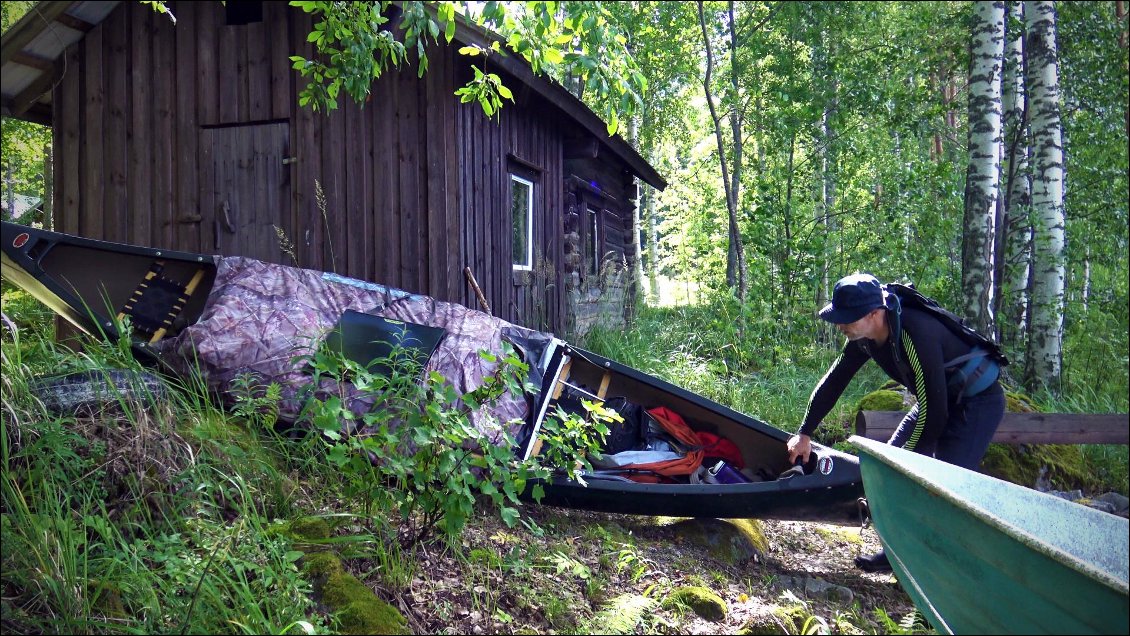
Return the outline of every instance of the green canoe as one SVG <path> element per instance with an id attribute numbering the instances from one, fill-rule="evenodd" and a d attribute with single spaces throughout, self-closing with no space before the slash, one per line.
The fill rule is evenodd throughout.
<path id="1" fill-rule="evenodd" d="M 939 632 L 974 634 L 1128 634 L 1128 569 L 1130 562 L 1130 523 L 1125 519 L 869 439 L 853 436 L 848 440 L 859 449 L 863 481 L 873 520 L 897 577 L 918 608 Z"/>

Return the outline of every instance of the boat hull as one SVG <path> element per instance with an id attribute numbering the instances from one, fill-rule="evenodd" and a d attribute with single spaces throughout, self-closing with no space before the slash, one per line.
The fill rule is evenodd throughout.
<path id="1" fill-rule="evenodd" d="M 865 438 L 853 437 L 849 440 L 860 449 L 861 471 L 873 520 L 900 583 L 933 626 L 942 633 L 1094 634 L 1125 634 L 1128 630 L 1128 521 L 1121 518 Z"/>
<path id="2" fill-rule="evenodd" d="M 647 409 L 662 405 L 684 415 L 696 430 L 706 430 L 736 442 L 747 466 L 761 468 L 771 479 L 739 484 L 656 484 L 627 482 L 597 477 L 587 478 L 587 486 L 563 479 L 543 485 L 546 494 L 541 503 L 603 512 L 684 517 L 751 518 L 818 521 L 857 525 L 861 520 L 857 501 L 864 494 L 857 457 L 817 444 L 803 474 L 789 473 L 786 479 L 773 478 L 788 471 L 787 444 L 790 434 L 766 423 L 646 373 L 583 349 L 567 346 L 562 354 L 572 358 L 570 380 L 584 387 L 602 386 L 606 396 L 627 395 Z M 551 394 L 550 390 L 542 390 L 543 397 Z"/>

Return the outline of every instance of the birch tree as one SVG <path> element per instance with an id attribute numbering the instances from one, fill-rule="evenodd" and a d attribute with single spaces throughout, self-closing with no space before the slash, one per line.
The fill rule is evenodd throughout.
<path id="1" fill-rule="evenodd" d="M 1061 118 L 1056 37 L 1056 12 L 1054 3 L 1049 1 L 1027 1 L 1024 8 L 1026 28 L 1027 80 L 1031 116 L 1032 212 L 1034 229 L 1031 276 L 1031 316 L 1025 372 L 1025 384 L 1031 388 L 1041 385 L 1056 393 L 1061 387 L 1065 274 L 1064 244 L 1065 234 L 1063 135 Z"/>
<path id="2" fill-rule="evenodd" d="M 821 307 L 830 301 L 831 285 L 831 272 L 840 270 L 838 262 L 842 249 L 838 244 L 838 229 L 834 214 L 836 203 L 836 191 L 835 170 L 837 157 L 835 153 L 833 119 L 836 102 L 837 85 L 834 74 L 830 72 L 830 33 L 821 25 L 813 49 L 813 59 L 814 73 L 822 90 L 820 96 L 821 104 L 817 143 L 819 151 L 818 168 L 819 177 L 815 180 L 818 191 L 815 209 L 815 221 L 823 230 L 826 241 L 821 259 L 815 307 Z M 831 324 L 821 321 L 818 325 L 818 339 L 822 342 L 836 342 L 836 330 Z"/>
<path id="3" fill-rule="evenodd" d="M 703 85 L 716 140 L 728 214 L 728 233 L 729 243 L 727 263 L 727 283 L 737 288 L 739 302 L 744 305 L 747 296 L 748 274 L 738 217 L 738 207 L 741 201 L 741 181 L 743 162 L 743 142 L 742 131 L 744 119 L 738 92 L 737 52 L 738 46 L 734 2 L 729 2 L 726 16 L 729 40 L 731 71 L 729 78 L 729 91 L 728 115 L 732 147 L 732 159 L 726 148 L 724 114 L 720 112 L 713 88 L 713 76 L 716 58 L 713 50 L 711 34 L 707 24 L 702 1 L 697 2 L 699 19 L 705 50 L 705 71 Z"/>
<path id="4" fill-rule="evenodd" d="M 964 313 L 971 325 L 983 333 L 993 333 L 995 323 L 992 309 L 995 218 L 1000 189 L 1001 103 L 1001 80 L 1004 54 L 1005 12 L 1004 2 L 975 2 L 972 32 L 970 76 L 968 92 L 969 132 L 969 158 L 966 181 L 962 249 L 962 288 L 965 300 Z"/>
<path id="5" fill-rule="evenodd" d="M 1004 254 L 998 261 L 997 269 L 1001 285 L 999 311 L 1002 342 L 1021 345 L 1027 319 L 1027 288 L 1031 249 L 1031 224 L 1029 218 L 1031 187 L 1028 173 L 1027 98 L 1023 76 L 1023 2 L 1014 1 L 1008 3 L 1007 38 L 1005 50 L 1003 85 L 1003 122 L 1002 191 L 1004 195 L 998 239 L 998 254 Z"/>

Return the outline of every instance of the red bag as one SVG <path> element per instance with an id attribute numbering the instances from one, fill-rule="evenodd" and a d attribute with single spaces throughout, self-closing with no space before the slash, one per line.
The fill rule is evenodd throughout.
<path id="1" fill-rule="evenodd" d="M 745 467 L 744 460 L 738 447 L 729 439 L 706 432 L 695 431 L 698 442 L 703 448 L 704 458 L 716 458 L 724 460 L 730 465 L 739 470 Z"/>
<path id="2" fill-rule="evenodd" d="M 705 456 L 695 432 L 684 421 L 681 416 L 665 407 L 657 407 L 647 412 L 663 426 L 664 430 L 681 443 L 692 448 L 687 454 L 680 458 L 661 461 L 626 465 L 621 468 L 628 469 L 649 471 L 666 476 L 689 475 L 695 472 L 701 465 Z"/>

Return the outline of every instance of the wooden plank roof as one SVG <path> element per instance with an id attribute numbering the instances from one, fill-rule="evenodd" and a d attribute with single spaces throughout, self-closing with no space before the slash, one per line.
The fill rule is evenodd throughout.
<path id="1" fill-rule="evenodd" d="M 68 46 L 83 39 L 87 33 L 103 21 L 120 3 L 116 1 L 44 1 L 38 3 L 14 25 L 0 36 L 0 112 L 5 115 L 47 125 L 52 123 L 51 90 L 66 71 L 65 65 L 56 64 Z M 604 122 L 578 98 L 552 79 L 535 74 L 525 62 L 516 56 L 506 54 L 492 60 L 578 123 L 602 146 L 624 161 L 639 178 L 658 189 L 663 190 L 668 184 L 649 163 L 620 135 L 609 136 Z M 455 38 L 466 44 L 488 45 L 497 36 L 463 19 Z"/>
<path id="2" fill-rule="evenodd" d="M 0 38 L 0 111 L 4 115 L 49 125 L 51 121 L 51 89 L 60 79 L 65 69 L 55 64 L 67 47 L 83 38 L 87 33 L 108 16 L 119 3 L 115 1 L 39 2 Z"/>

